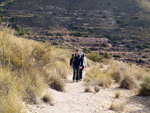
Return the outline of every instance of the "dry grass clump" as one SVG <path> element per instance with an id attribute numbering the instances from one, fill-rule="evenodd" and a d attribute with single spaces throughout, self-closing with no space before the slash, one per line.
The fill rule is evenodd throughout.
<path id="1" fill-rule="evenodd" d="M 111 82 L 112 79 L 110 78 L 112 77 L 106 74 L 99 70 L 101 69 L 95 67 L 93 68 L 87 72 L 87 75 L 85 79 L 86 82 L 90 82 L 91 83 L 99 86 L 103 86 L 105 88 L 109 88 L 111 86 L 112 80 Z"/>
<path id="2" fill-rule="evenodd" d="M 46 92 L 43 96 L 42 98 L 43 102 L 51 104 L 53 100 L 53 99 L 50 93 L 48 92 Z"/>
<path id="3" fill-rule="evenodd" d="M 110 66 L 109 66 L 107 70 L 106 69 L 105 73 L 111 76 L 114 80 L 120 84 L 120 88 L 130 89 L 137 88 L 138 88 L 140 82 L 143 81 L 144 78 L 147 74 L 148 76 L 148 71 L 144 68 L 139 67 L 133 64 L 134 65 L 130 65 L 122 62 L 114 61 L 110 61 L 108 65 L 112 65 Z"/>
<path id="4" fill-rule="evenodd" d="M 66 51 L 67 50 L 62 50 L 62 51 L 52 47 L 49 43 L 41 43 L 34 41 L 21 38 L 18 38 L 12 34 L 15 32 L 7 28 L 4 28 L 0 30 L 0 104 L 1 104 L 0 108 L 0 112 L 5 113 L 19 113 L 21 112 L 22 104 L 23 101 L 30 104 L 34 104 L 38 103 L 38 98 L 42 96 L 43 91 L 48 87 L 49 83 L 53 84 L 53 87 L 56 81 L 61 82 L 55 79 L 48 80 L 48 77 L 49 78 L 55 74 L 60 78 L 65 78 L 70 69 L 68 65 L 67 67 L 69 56 Z M 56 88 L 61 90 L 64 88 L 58 88 L 58 86 Z M 54 73 L 49 73 L 51 72 L 49 71 L 54 72 Z M 56 62 L 57 60 L 57 63 L 53 63 Z"/>
<path id="5" fill-rule="evenodd" d="M 23 108 L 22 102 L 22 98 L 20 94 L 20 92 L 18 92 L 21 88 L 16 76 L 14 76 L 14 75 L 9 69 L 3 68 L 0 64 L 0 113 L 15 113 L 19 112 L 18 113 L 22 111 L 22 106 Z"/>
<path id="6" fill-rule="evenodd" d="M 125 107 L 125 104 L 120 102 L 112 102 L 109 109 L 112 110 L 117 111 L 120 112 L 118 111 L 123 111 Z"/>
<path id="7" fill-rule="evenodd" d="M 57 76 L 51 76 L 49 80 L 49 86 L 52 88 L 57 90 L 58 91 L 65 91 L 65 88 L 64 90 L 65 85 L 64 81 Z"/>
<path id="8" fill-rule="evenodd" d="M 119 98 L 120 96 L 120 92 L 118 90 L 115 94 L 115 98 Z"/>
<path id="9" fill-rule="evenodd" d="M 128 89 L 132 89 L 137 87 L 137 85 L 133 77 L 129 76 L 124 76 L 120 82 L 120 88 Z"/>
<path id="10" fill-rule="evenodd" d="M 100 91 L 100 87 L 96 86 L 97 87 L 94 87 L 95 92 L 98 93 Z"/>
<path id="11" fill-rule="evenodd" d="M 141 87 L 139 91 L 139 94 L 137 95 L 142 96 L 150 96 L 150 77 L 145 77 L 144 81 L 141 85 Z"/>
<path id="12" fill-rule="evenodd" d="M 91 88 L 88 86 L 86 87 L 85 87 L 84 91 L 87 92 L 92 92 Z"/>

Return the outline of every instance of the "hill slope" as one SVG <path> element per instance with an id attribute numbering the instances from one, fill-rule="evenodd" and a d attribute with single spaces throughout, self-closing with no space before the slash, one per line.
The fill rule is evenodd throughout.
<path id="1" fill-rule="evenodd" d="M 17 28 L 18 25 L 39 35 L 47 35 L 51 36 L 53 32 L 51 31 L 59 32 L 58 30 L 62 31 L 62 34 L 59 36 L 68 36 L 68 32 L 69 30 L 69 36 L 79 36 L 85 39 L 84 37 L 89 38 L 93 37 L 98 38 L 107 38 L 111 46 L 107 48 L 100 45 L 99 42 L 92 42 L 92 46 L 90 42 L 81 44 L 76 40 L 72 40 L 70 44 L 75 45 L 77 42 L 85 47 L 95 51 L 111 51 L 112 54 L 116 53 L 121 55 L 125 58 L 129 59 L 136 62 L 137 57 L 139 63 L 139 58 L 143 60 L 142 58 L 148 58 L 149 56 L 148 52 L 150 51 L 150 22 L 149 18 L 150 16 L 149 5 L 149 1 L 143 0 L 101 0 L 42 0 L 15 0 L 10 3 L 3 6 L 4 14 L 6 18 L 5 20 L 10 23 L 11 27 Z M 80 32 L 78 34 L 70 34 L 74 31 Z M 139 56 L 139 52 L 145 53 Z M 51 40 L 50 37 L 46 38 L 47 40 Z M 150 63 L 150 60 L 145 61 Z M 68 31 L 64 31 L 66 28 Z"/>

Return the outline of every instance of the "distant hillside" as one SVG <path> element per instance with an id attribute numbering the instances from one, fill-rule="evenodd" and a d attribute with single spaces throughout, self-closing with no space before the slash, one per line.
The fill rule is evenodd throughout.
<path id="1" fill-rule="evenodd" d="M 55 36 L 68 36 L 68 32 L 70 37 L 95 38 L 107 38 L 109 44 L 101 47 L 98 42 L 92 42 L 93 46 L 83 46 L 95 51 L 103 51 L 101 50 L 109 51 L 113 54 L 121 54 L 126 58 L 134 58 L 134 60 L 149 57 L 150 45 L 150 2 L 146 0 L 14 0 L 14 1 L 3 6 L 4 13 L 5 17 L 5 21 L 9 22 L 12 27 L 17 29 L 18 25 L 30 31 L 39 35 L 48 35 L 54 37 L 52 32 L 55 32 Z M 76 43 L 72 45 L 79 43 L 78 40 L 73 40 L 69 43 Z M 88 45 L 92 44 L 89 41 L 87 44 Z M 110 44 L 112 46 L 106 46 Z M 137 55 L 141 52 L 139 56 Z M 134 55 L 128 55 L 132 54 Z"/>

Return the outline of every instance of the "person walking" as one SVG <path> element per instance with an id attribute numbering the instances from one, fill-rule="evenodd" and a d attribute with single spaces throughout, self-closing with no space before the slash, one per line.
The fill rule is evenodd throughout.
<path id="1" fill-rule="evenodd" d="M 81 51 L 80 50 L 80 55 L 82 59 L 82 63 L 83 61 L 82 65 L 83 65 L 81 69 L 80 70 L 80 80 L 79 78 L 80 82 L 82 79 L 84 67 L 85 69 L 87 66 L 86 58 L 84 53 Z"/>
<path id="2" fill-rule="evenodd" d="M 70 65 L 72 69 L 73 67 L 73 82 L 76 82 L 74 81 L 78 82 L 80 78 L 80 69 L 82 69 L 83 63 L 82 59 L 79 53 L 79 50 L 76 50 L 74 54 L 72 54 L 72 58 L 70 60 Z"/>

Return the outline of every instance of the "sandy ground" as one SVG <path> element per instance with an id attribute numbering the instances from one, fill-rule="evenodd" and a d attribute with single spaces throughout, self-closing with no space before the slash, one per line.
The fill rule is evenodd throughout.
<path id="1" fill-rule="evenodd" d="M 83 81 L 77 83 L 73 83 L 72 80 L 72 76 L 70 75 L 66 81 L 65 79 L 66 85 L 66 91 L 64 92 L 60 92 L 50 89 L 49 90 L 51 93 L 53 97 L 54 101 L 54 106 L 50 106 L 49 104 L 41 103 L 42 104 L 32 106 L 33 108 L 32 113 L 120 113 L 117 111 L 108 110 L 112 102 L 119 103 L 123 103 L 125 104 L 123 113 L 150 113 L 147 106 L 144 104 L 148 104 L 144 101 L 148 99 L 149 98 L 138 97 L 134 95 L 136 94 L 132 91 L 128 90 L 119 89 L 117 84 L 114 83 L 111 88 L 103 89 L 105 88 L 99 87 L 101 88 L 99 92 L 98 93 L 94 93 L 94 89 L 92 88 L 95 88 L 91 86 L 91 88 L 93 91 L 93 92 L 85 93 L 84 90 L 86 86 L 85 87 L 85 82 Z M 116 91 L 119 91 L 120 93 L 120 98 L 116 99 L 115 96 Z"/>

